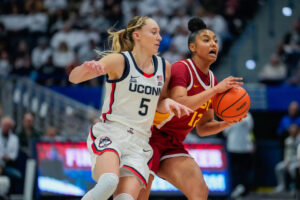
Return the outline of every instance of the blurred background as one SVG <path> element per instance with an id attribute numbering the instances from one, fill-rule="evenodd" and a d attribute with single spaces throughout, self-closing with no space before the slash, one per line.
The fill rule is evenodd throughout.
<path id="1" fill-rule="evenodd" d="M 107 37 L 107 29 L 113 25 L 116 29 L 125 27 L 130 18 L 136 15 L 148 15 L 157 21 L 161 29 L 162 40 L 159 51 L 161 56 L 165 57 L 171 63 L 186 57 L 188 53 L 187 42 L 188 33 L 187 22 L 193 16 L 200 16 L 217 35 L 220 48 L 218 59 L 211 69 L 220 80 L 230 75 L 243 77 L 245 82 L 244 86 L 251 98 L 251 108 L 247 119 L 231 128 L 211 137 L 199 138 L 194 132 L 190 133 L 186 141 L 186 147 L 202 169 L 207 184 L 210 190 L 210 199 L 268 199 L 289 200 L 299 198 L 300 183 L 300 117 L 299 113 L 300 93 L 300 0 L 294 0 L 0 0 L 0 170 L 0 199 L 79 199 L 94 183 L 90 176 L 90 162 L 85 143 L 89 127 L 98 120 L 101 112 L 104 79 L 100 77 L 78 85 L 68 83 L 68 74 L 75 67 L 88 60 L 99 59 L 93 49 L 103 50 L 108 48 Z M 186 199 L 173 186 L 157 178 L 154 184 L 151 199 Z"/>

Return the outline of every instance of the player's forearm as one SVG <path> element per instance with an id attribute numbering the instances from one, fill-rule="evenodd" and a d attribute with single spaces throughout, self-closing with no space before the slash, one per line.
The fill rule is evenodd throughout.
<path id="1" fill-rule="evenodd" d="M 225 121 L 218 121 L 214 120 L 212 121 L 211 121 L 196 127 L 197 134 L 201 137 L 203 137 L 213 135 L 218 133 L 222 131 L 231 125 L 231 124 Z"/>
<path id="2" fill-rule="evenodd" d="M 69 76 L 69 81 L 75 84 L 77 84 L 94 78 L 98 76 L 97 74 L 90 72 L 84 69 L 83 64 L 77 67 L 72 70 Z"/>
<path id="3" fill-rule="evenodd" d="M 191 96 L 174 97 L 173 99 L 178 102 L 194 110 L 198 109 L 200 107 L 214 97 L 215 94 L 217 94 L 217 90 L 215 88 L 211 88 L 207 90 L 195 95 Z"/>

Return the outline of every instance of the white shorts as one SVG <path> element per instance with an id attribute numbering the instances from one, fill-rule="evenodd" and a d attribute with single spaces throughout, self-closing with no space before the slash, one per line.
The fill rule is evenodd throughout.
<path id="1" fill-rule="evenodd" d="M 148 142 L 149 138 L 144 135 L 139 133 L 135 131 L 131 128 L 121 124 L 114 122 L 107 121 L 105 122 L 100 122 L 96 123 L 93 127 L 91 127 L 89 135 L 87 139 L 87 145 L 91 156 L 92 170 L 92 174 L 96 163 L 96 157 L 107 151 L 111 151 L 116 153 L 119 157 L 120 161 L 120 177 L 129 176 L 136 176 L 141 182 L 145 188 L 147 184 L 150 171 L 149 168 L 152 162 L 152 158 L 153 152 L 151 147 Z"/>

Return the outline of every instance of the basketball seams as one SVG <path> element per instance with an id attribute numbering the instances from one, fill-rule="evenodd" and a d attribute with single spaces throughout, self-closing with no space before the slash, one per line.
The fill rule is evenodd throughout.
<path id="1" fill-rule="evenodd" d="M 231 107 L 235 105 L 237 103 L 242 99 L 244 98 L 247 93 L 246 91 L 241 97 L 228 107 L 221 112 L 221 116 L 224 116 L 222 114 Z"/>
<path id="2" fill-rule="evenodd" d="M 230 89 L 225 92 L 223 94 L 219 100 L 218 99 L 218 104 L 216 109 L 216 113 L 221 116 L 223 116 L 217 111 L 219 110 L 219 106 L 221 102 L 221 101 L 225 95 L 226 94 L 232 89 Z"/>
<path id="3" fill-rule="evenodd" d="M 227 118 L 232 118 L 244 115 L 246 113 L 250 107 L 249 105 L 247 108 L 247 109 L 244 110 L 241 114 L 233 116 L 221 116 Z"/>

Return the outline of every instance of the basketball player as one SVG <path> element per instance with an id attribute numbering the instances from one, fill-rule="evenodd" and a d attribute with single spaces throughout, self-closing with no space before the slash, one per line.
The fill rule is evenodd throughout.
<path id="1" fill-rule="evenodd" d="M 160 115 L 160 118 L 155 118 L 152 134 L 150 141 L 154 153 L 151 171 L 169 182 L 182 191 L 185 196 L 190 200 L 206 200 L 209 192 L 204 180 L 201 170 L 197 164 L 184 148 L 182 143 L 189 132 L 195 127 L 199 136 L 206 136 L 218 133 L 233 124 L 235 122 L 218 121 L 214 120 L 214 113 L 211 107 L 211 99 L 215 94 L 223 92 L 235 86 L 242 85 L 242 78 L 228 77 L 222 81 L 217 86 L 217 80 L 210 70 L 210 65 L 216 61 L 219 49 L 215 33 L 207 28 L 204 22 L 199 18 L 192 18 L 188 24 L 189 29 L 191 32 L 188 39 L 188 46 L 191 54 L 191 58 L 174 63 L 171 68 L 170 93 L 171 98 L 194 110 L 192 115 L 179 118 L 173 115 Z M 139 199 L 144 200 L 148 199 L 152 182 L 155 177 L 151 173 L 146 191 L 142 189 Z"/>
<path id="2" fill-rule="evenodd" d="M 166 95 L 168 80 L 170 76 L 170 64 L 162 58 L 155 55 L 158 50 L 161 39 L 159 26 L 152 18 L 138 16 L 131 19 L 126 28 L 116 32 L 109 32 L 112 43 L 112 52 L 98 61 L 91 61 L 85 62 L 80 66 L 74 68 L 69 77 L 69 80 L 74 83 L 79 83 L 96 77 L 102 75 L 106 75 L 107 79 L 106 84 L 106 93 L 102 111 L 101 122 L 96 123 L 91 129 L 87 141 L 88 148 L 91 154 L 92 168 L 92 177 L 97 182 L 95 186 L 83 196 L 82 200 L 107 200 L 114 192 L 114 199 L 119 200 L 130 200 L 137 199 L 140 189 L 147 186 L 147 181 L 150 173 L 148 165 L 152 162 L 152 149 L 148 142 L 151 134 L 151 128 L 155 113 L 155 111 L 162 113 L 174 111 L 179 117 L 183 114 L 189 114 L 192 110 L 168 98 L 164 98 Z"/>

